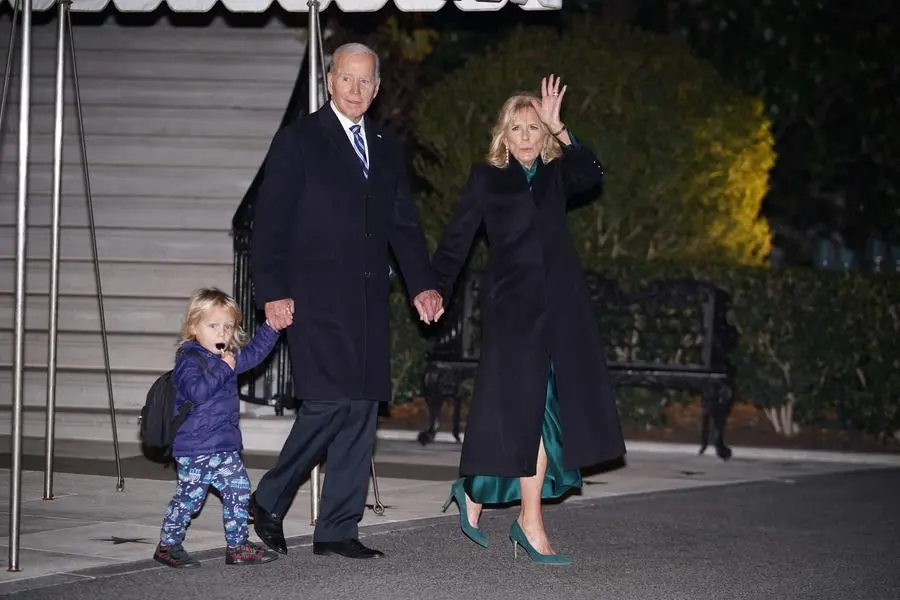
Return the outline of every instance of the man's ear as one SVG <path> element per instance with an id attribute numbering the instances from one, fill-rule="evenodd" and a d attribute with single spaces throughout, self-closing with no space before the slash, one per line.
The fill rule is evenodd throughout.
<path id="1" fill-rule="evenodd" d="M 333 97 L 333 73 L 329 71 L 326 75 L 326 89 L 329 97 Z"/>
<path id="2" fill-rule="evenodd" d="M 373 96 L 373 100 L 376 96 L 377 97 L 380 87 L 380 79 L 376 79 L 375 88 Z"/>

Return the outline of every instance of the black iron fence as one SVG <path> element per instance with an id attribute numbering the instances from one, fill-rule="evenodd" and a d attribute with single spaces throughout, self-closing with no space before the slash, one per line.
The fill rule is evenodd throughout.
<path id="1" fill-rule="evenodd" d="M 233 295 L 241 308 L 244 327 L 251 336 L 264 321 L 264 314 L 256 308 L 252 278 L 252 256 L 253 216 L 256 200 L 263 177 L 264 161 L 238 207 L 232 221 L 234 259 L 233 268 Z M 282 338 L 269 358 L 255 370 L 242 376 L 240 383 L 240 396 L 242 400 L 255 404 L 272 406 L 277 415 L 282 415 L 285 409 L 294 409 L 297 405 L 292 392 L 291 368 L 286 341 Z M 299 70 L 287 108 L 280 124 L 279 129 L 308 113 L 308 64 L 305 56 Z"/>

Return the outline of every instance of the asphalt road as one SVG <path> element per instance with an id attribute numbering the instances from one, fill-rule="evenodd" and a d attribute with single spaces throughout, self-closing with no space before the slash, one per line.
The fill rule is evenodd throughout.
<path id="1" fill-rule="evenodd" d="M 487 512 L 484 523 L 491 545 L 483 550 L 462 536 L 453 516 L 366 529 L 363 541 L 388 553 L 386 560 L 362 561 L 312 555 L 307 538 L 293 540 L 289 555 L 273 563 L 255 567 L 226 567 L 220 551 L 203 553 L 204 565 L 199 569 L 178 571 L 159 566 L 151 561 L 83 572 L 84 581 L 23 591 L 9 596 L 17 599 L 134 600 L 166 598 L 271 599 L 314 598 L 380 600 L 572 599 L 663 600 L 739 599 L 894 600 L 900 597 L 900 468 L 876 470 L 611 498 L 599 501 L 571 501 L 546 508 L 546 522 L 557 550 L 575 555 L 576 563 L 570 567 L 546 567 L 533 564 L 520 553 L 515 561 L 506 533 L 516 513 L 508 509 Z"/>

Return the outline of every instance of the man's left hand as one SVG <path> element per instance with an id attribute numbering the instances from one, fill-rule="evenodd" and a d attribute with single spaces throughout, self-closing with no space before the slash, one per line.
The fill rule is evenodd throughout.
<path id="1" fill-rule="evenodd" d="M 444 311 L 443 306 L 443 297 L 435 290 L 427 290 L 418 294 L 414 299 L 413 303 L 419 314 L 421 320 L 427 324 L 435 322 L 440 318 Z"/>

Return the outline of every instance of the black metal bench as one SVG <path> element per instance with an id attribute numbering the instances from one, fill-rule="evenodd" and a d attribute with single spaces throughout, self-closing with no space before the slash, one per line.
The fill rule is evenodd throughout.
<path id="1" fill-rule="evenodd" d="M 727 358 L 736 338 L 734 329 L 727 323 L 728 298 L 725 292 L 705 283 L 691 280 L 659 281 L 637 290 L 625 290 L 597 273 L 587 272 L 585 276 L 601 335 L 607 344 L 607 358 L 613 385 L 617 387 L 639 387 L 647 389 L 688 391 L 701 395 L 703 408 L 700 454 L 704 452 L 710 442 L 710 433 L 718 456 L 727 460 L 732 453 L 724 441 L 724 433 L 733 395 L 733 374 Z M 435 336 L 423 378 L 423 392 L 430 411 L 430 426 L 417 437 L 423 445 L 432 442 L 441 426 L 441 412 L 445 399 L 450 398 L 453 403 L 452 433 L 456 440 L 460 439 L 460 410 L 464 383 L 474 377 L 480 354 L 480 311 L 478 293 L 481 275 L 468 271 L 463 277 Z"/>

